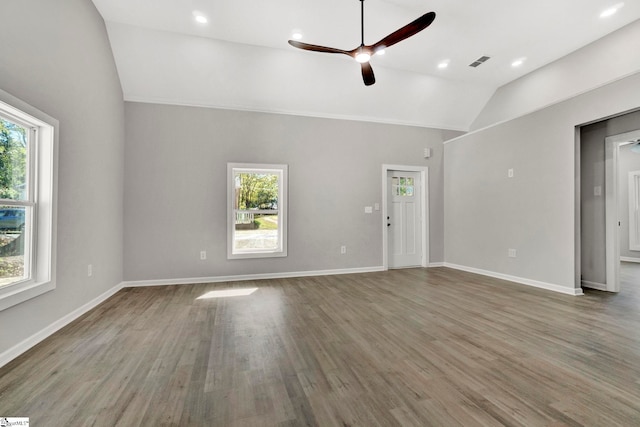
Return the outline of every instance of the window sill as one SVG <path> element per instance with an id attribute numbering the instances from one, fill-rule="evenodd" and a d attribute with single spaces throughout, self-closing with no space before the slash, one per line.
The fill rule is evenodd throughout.
<path id="1" fill-rule="evenodd" d="M 232 253 L 228 254 L 227 259 L 231 260 L 234 259 L 254 259 L 267 258 L 282 257 L 286 257 L 287 255 L 286 251 L 282 251 L 272 252 L 264 251 L 266 252 L 256 252 L 236 253 Z"/>
<path id="2" fill-rule="evenodd" d="M 52 280 L 47 282 L 41 282 L 37 283 L 31 282 L 21 283 L 17 283 L 13 285 L 9 285 L 1 289 L 0 290 L 0 311 L 2 311 L 55 289 L 55 284 Z"/>

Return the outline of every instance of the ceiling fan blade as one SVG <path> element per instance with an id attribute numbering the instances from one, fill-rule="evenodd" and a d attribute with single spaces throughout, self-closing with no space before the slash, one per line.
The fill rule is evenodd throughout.
<path id="1" fill-rule="evenodd" d="M 380 48 L 386 48 L 414 35 L 426 28 L 433 22 L 436 16 L 435 12 L 428 12 L 410 23 L 390 34 L 378 42 L 371 46 L 374 51 Z"/>
<path id="2" fill-rule="evenodd" d="M 338 53 L 343 54 L 350 55 L 350 52 L 344 50 L 328 47 L 310 44 L 297 41 L 293 40 L 289 40 L 288 43 L 292 46 L 300 49 L 319 52 L 330 53 Z"/>
<path id="3" fill-rule="evenodd" d="M 365 63 L 361 63 L 361 67 L 363 80 L 365 85 L 368 86 L 373 85 L 375 82 L 375 76 L 372 68 L 369 62 L 363 62 Z"/>

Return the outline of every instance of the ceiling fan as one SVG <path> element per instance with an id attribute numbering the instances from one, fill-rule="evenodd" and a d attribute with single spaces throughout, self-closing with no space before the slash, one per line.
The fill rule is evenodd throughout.
<path id="1" fill-rule="evenodd" d="M 425 14 L 408 24 L 385 37 L 373 45 L 364 45 L 364 0 L 359 0 L 361 3 L 361 45 L 358 47 L 349 51 L 328 47 L 305 43 L 289 39 L 288 43 L 293 46 L 300 49 L 328 53 L 335 53 L 344 54 L 352 57 L 361 64 L 363 80 L 366 86 L 373 85 L 375 81 L 374 73 L 369 61 L 372 55 L 418 33 L 430 25 L 434 20 L 436 15 L 435 12 L 429 12 Z"/>

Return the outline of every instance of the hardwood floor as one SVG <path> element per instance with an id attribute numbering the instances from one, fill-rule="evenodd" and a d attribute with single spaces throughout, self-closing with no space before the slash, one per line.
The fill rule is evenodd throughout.
<path id="1" fill-rule="evenodd" d="M 588 289 L 583 297 L 572 297 L 444 268 L 398 270 L 380 273 L 242 282 L 125 289 L 0 370 L 0 416 L 26 416 L 34 426 L 145 426 L 168 425 L 203 426 L 512 426 L 640 426 L 640 273 L 624 266 L 622 292 L 616 296 Z M 258 288 L 248 296 L 198 299 L 210 291 L 229 289 Z"/>

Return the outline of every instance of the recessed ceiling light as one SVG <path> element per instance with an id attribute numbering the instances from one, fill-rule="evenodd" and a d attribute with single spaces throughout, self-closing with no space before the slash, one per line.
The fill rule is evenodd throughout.
<path id="1" fill-rule="evenodd" d="M 603 11 L 600 15 L 601 18 L 604 18 L 609 17 L 615 14 L 618 10 L 624 6 L 624 3 L 619 3 Z"/>
<path id="2" fill-rule="evenodd" d="M 522 65 L 525 62 L 526 58 L 520 58 L 512 62 L 511 66 L 514 67 L 518 67 Z"/>
<path id="3" fill-rule="evenodd" d="M 375 51 L 376 56 L 377 55 L 383 55 L 385 54 L 385 50 L 384 48 L 380 48 Z"/>
<path id="4" fill-rule="evenodd" d="M 293 38 L 291 39 L 298 40 L 302 39 L 303 35 L 302 31 L 297 29 L 295 29 L 295 31 L 294 29 L 291 36 Z"/>
<path id="5" fill-rule="evenodd" d="M 447 59 L 446 61 L 442 61 L 438 64 L 438 68 L 441 69 L 446 69 L 448 67 L 449 63 L 449 62 Z"/>
<path id="6" fill-rule="evenodd" d="M 203 24 L 206 24 L 208 21 L 207 17 L 202 13 L 198 11 L 193 11 L 193 15 L 196 22 Z"/>

